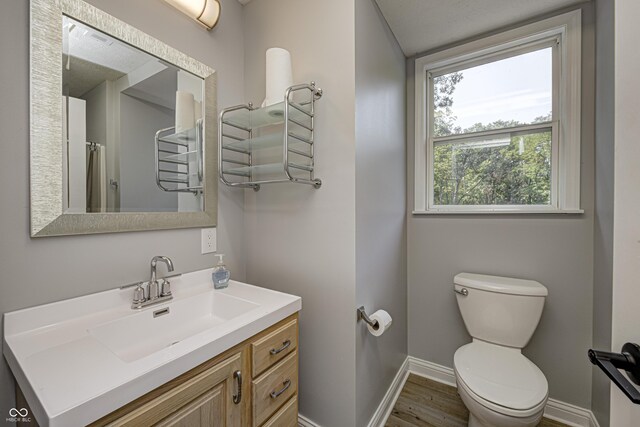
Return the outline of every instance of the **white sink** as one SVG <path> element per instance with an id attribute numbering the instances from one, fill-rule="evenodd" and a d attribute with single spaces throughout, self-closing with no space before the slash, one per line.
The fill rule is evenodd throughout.
<path id="1" fill-rule="evenodd" d="M 301 298 L 234 281 L 225 290 L 213 290 L 211 283 L 211 269 L 185 274 L 171 281 L 174 300 L 137 310 L 131 309 L 133 288 L 117 289 L 4 314 L 4 355 L 40 426 L 47 427 L 86 425 L 119 408 L 176 377 L 238 344 L 301 309 Z"/>
<path id="2" fill-rule="evenodd" d="M 106 346 L 121 359 L 126 362 L 130 362 L 142 358 L 197 334 L 215 327 L 259 307 L 258 304 L 221 293 L 211 292 L 206 293 L 148 308 L 143 311 L 134 313 L 119 319 L 104 323 L 89 329 L 89 333 Z"/>

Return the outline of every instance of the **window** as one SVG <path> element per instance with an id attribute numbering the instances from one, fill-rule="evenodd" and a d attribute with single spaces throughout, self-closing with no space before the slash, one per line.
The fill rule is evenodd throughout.
<path id="1" fill-rule="evenodd" d="M 580 93 L 581 89 L 580 50 L 580 11 L 575 11 L 428 56 L 416 60 L 415 213 L 486 213 L 579 212 L 580 174 Z"/>

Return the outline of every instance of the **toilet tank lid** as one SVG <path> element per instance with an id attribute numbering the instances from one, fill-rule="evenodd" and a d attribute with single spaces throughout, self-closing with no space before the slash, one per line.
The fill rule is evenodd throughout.
<path id="1" fill-rule="evenodd" d="M 548 296 L 548 291 L 546 287 L 537 281 L 513 278 L 467 273 L 459 273 L 454 278 L 454 284 L 490 292 L 518 295 L 535 296 Z"/>

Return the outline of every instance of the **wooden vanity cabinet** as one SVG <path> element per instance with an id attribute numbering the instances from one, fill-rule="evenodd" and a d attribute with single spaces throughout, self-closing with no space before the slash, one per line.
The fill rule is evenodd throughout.
<path id="1" fill-rule="evenodd" d="M 150 426 L 175 427 L 297 427 L 298 419 L 298 317 L 296 313 L 236 346 L 189 371 L 91 424 L 90 427 L 107 426 L 146 427 Z M 237 384 L 241 381 L 240 391 Z"/>

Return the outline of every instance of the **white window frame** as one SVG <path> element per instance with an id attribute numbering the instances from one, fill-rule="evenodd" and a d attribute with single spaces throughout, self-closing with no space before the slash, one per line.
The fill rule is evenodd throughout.
<path id="1" fill-rule="evenodd" d="M 415 64 L 415 133 L 414 214 L 539 213 L 584 213 L 580 208 L 580 156 L 581 134 L 581 10 L 576 10 L 416 59 Z M 523 130 L 532 127 L 552 129 L 551 205 L 433 205 L 433 157 L 434 137 L 430 133 L 433 121 L 432 83 L 431 74 L 441 75 L 448 69 L 454 71 L 462 65 L 468 67 L 527 52 L 553 45 L 553 112 L 552 121 L 541 125 L 522 126 Z M 504 129 L 481 133 L 491 135 L 506 133 Z"/>

